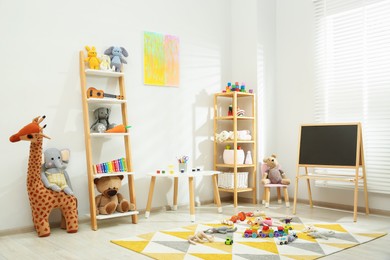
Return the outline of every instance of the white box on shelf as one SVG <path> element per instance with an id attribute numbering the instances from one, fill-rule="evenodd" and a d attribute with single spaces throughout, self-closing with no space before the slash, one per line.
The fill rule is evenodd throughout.
<path id="1" fill-rule="evenodd" d="M 234 173 L 232 172 L 223 172 L 225 173 L 218 174 L 218 187 L 228 189 L 233 189 L 234 187 Z M 248 172 L 238 172 L 237 175 L 237 188 L 248 188 Z"/>
<path id="2" fill-rule="evenodd" d="M 224 164 L 234 164 L 234 150 L 231 150 L 225 149 L 223 153 L 223 158 Z M 237 150 L 237 164 L 244 164 L 245 155 L 243 150 Z"/>

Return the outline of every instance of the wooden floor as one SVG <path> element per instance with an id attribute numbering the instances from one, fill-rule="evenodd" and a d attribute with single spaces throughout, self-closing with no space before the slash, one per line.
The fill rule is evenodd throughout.
<path id="1" fill-rule="evenodd" d="M 38 238 L 35 232 L 29 232 L 0 236 L 0 259 L 46 259 L 50 260 L 69 259 L 150 259 L 144 256 L 110 243 L 110 240 L 124 238 L 139 234 L 188 225 L 190 219 L 188 207 L 182 206 L 176 211 L 167 211 L 163 209 L 151 212 L 149 219 L 145 219 L 143 215 L 139 215 L 139 224 L 131 224 L 131 217 L 125 217 L 98 221 L 99 230 L 95 231 L 90 230 L 90 222 L 85 219 L 81 221 L 78 233 L 70 234 L 58 228 L 53 228 L 50 236 L 45 238 Z M 323 259 L 374 259 L 378 260 L 385 259 L 390 259 L 390 235 L 383 237 L 359 246 L 322 258 Z M 311 208 L 306 205 L 297 205 L 297 216 L 315 221 L 322 221 L 352 224 L 353 220 L 352 212 L 347 212 L 321 208 Z M 202 223 L 214 220 L 218 221 L 229 217 L 238 211 L 248 212 L 257 209 L 264 210 L 262 205 L 242 204 L 235 210 L 231 204 L 224 203 L 222 214 L 218 214 L 216 208 L 212 205 L 203 205 L 196 208 L 196 222 Z M 381 216 L 359 214 L 357 225 L 361 225 L 372 231 L 390 232 L 390 218 Z M 286 216 L 291 215 L 291 208 L 287 208 L 274 204 L 264 211 L 269 216 Z"/>

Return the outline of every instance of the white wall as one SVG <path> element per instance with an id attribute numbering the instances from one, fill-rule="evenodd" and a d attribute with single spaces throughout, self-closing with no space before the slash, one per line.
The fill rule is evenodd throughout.
<path id="1" fill-rule="evenodd" d="M 79 200 L 79 215 L 84 216 L 89 210 L 85 153 L 78 59 L 78 53 L 86 45 L 95 45 L 100 53 L 113 44 L 125 47 L 130 52 L 125 69 L 126 92 L 129 98 L 128 107 L 131 128 L 133 170 L 138 173 L 135 178 L 137 205 L 139 209 L 145 209 L 150 179 L 140 174 L 176 163 L 176 156 L 183 154 L 190 155 L 190 165 L 212 168 L 212 138 L 213 133 L 212 114 L 212 94 L 221 90 L 226 82 L 230 80 L 231 70 L 230 25 L 229 20 L 231 16 L 230 1 L 222 0 L 207 1 L 191 0 L 105 1 L 101 0 L 69 1 L 62 2 L 45 0 L 33 1 L 0 1 L 0 47 L 3 51 L 3 61 L 0 65 L 1 76 L 0 80 L 2 105 L 6 110 L 0 123 L 1 144 L 0 149 L 3 180 L 0 184 L 0 203 L 1 213 L 0 230 L 32 226 L 30 209 L 26 189 L 26 176 L 29 147 L 28 142 L 10 143 L 7 139 L 36 116 L 47 115 L 45 133 L 53 139 L 44 141 L 44 147 L 71 148 L 71 158 L 68 170 L 75 193 Z M 175 35 L 180 38 L 181 83 L 179 88 L 147 86 L 143 84 L 143 30 Z M 168 180 L 159 180 L 156 185 L 153 207 L 160 207 L 172 203 L 172 182 Z M 117 139 L 111 142 L 101 141 L 97 145 L 104 150 L 93 152 L 108 160 L 115 158 L 117 149 L 121 149 L 123 143 Z M 212 200 L 211 179 L 197 180 L 197 200 Z M 184 179 L 179 189 L 179 204 L 188 204 L 187 183 Z M 126 188 L 121 193 L 127 194 Z"/>
<path id="2" fill-rule="evenodd" d="M 275 145 L 275 151 L 279 156 L 281 164 L 292 180 L 294 179 L 296 173 L 296 169 L 298 146 L 299 126 L 304 123 L 314 123 L 314 72 L 313 68 L 314 60 L 314 33 L 312 9 L 312 0 L 278 0 L 276 10 L 276 91 L 275 108 L 276 119 L 274 135 L 277 137 Z M 312 186 L 313 200 L 348 205 L 353 205 L 353 191 L 327 188 L 319 188 Z M 389 211 L 390 207 L 389 200 L 390 196 L 372 193 L 369 193 L 369 203 L 370 208 Z M 299 185 L 300 189 L 298 198 L 304 199 L 308 199 L 306 185 L 302 180 Z M 364 200 L 363 193 L 360 191 L 358 205 L 364 208 Z M 294 185 L 290 185 L 290 195 L 292 198 Z"/>

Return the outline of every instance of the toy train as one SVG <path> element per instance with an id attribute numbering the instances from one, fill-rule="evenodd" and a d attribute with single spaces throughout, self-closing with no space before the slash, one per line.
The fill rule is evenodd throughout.
<path id="1" fill-rule="evenodd" d="M 255 238 L 259 237 L 264 238 L 268 237 L 271 238 L 275 237 L 276 238 L 283 237 L 292 236 L 297 239 L 297 235 L 295 231 L 293 231 L 291 226 L 289 225 L 284 227 L 278 225 L 277 230 L 273 230 L 275 229 L 268 227 L 270 226 L 263 226 L 261 231 L 259 233 L 258 230 L 259 227 L 254 226 L 245 230 L 243 236 L 243 237 L 248 238 Z"/>

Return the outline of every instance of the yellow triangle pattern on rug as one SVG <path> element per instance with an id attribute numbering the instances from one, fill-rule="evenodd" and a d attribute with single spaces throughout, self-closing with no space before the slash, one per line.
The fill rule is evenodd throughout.
<path id="1" fill-rule="evenodd" d="M 196 259 L 214 260 L 249 259 L 260 259 L 265 258 L 274 259 L 294 259 L 298 260 L 315 259 L 344 250 L 378 238 L 387 234 L 382 232 L 368 232 L 361 227 L 352 224 L 326 223 L 304 223 L 301 219 L 294 217 L 291 224 L 295 228 L 298 238 L 294 241 L 286 244 L 278 238 L 245 238 L 243 235 L 249 225 L 244 222 L 234 225 L 237 227 L 237 231 L 233 233 L 223 234 L 214 234 L 214 241 L 210 242 L 198 243 L 195 245 L 188 243 L 188 237 L 196 233 L 210 229 L 210 227 L 218 227 L 222 225 L 216 222 L 212 222 L 205 224 L 195 224 L 168 230 L 163 230 L 131 237 L 123 239 L 113 240 L 111 242 L 122 247 L 155 259 L 161 260 Z M 335 233 L 327 239 L 315 239 L 303 233 L 303 229 L 309 226 L 313 226 L 324 231 L 331 230 Z M 233 244 L 225 244 L 227 237 L 232 237 Z"/>

